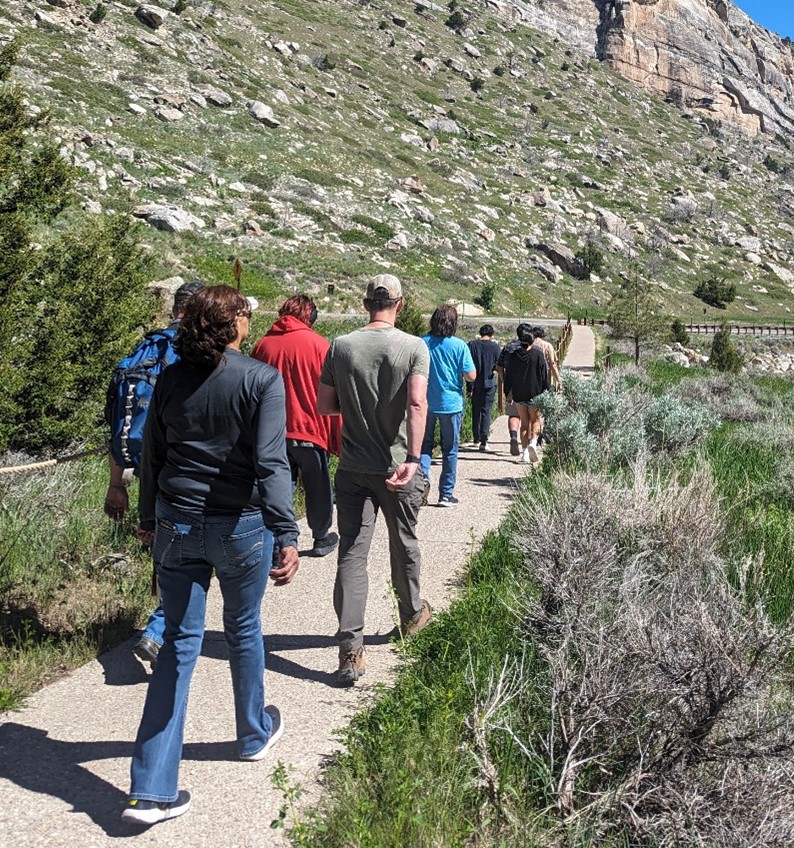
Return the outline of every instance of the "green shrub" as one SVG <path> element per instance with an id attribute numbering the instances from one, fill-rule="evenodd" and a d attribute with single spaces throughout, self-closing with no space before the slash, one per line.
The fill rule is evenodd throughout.
<path id="1" fill-rule="evenodd" d="M 351 221 L 359 224 L 371 230 L 378 235 L 386 242 L 395 236 L 396 232 L 392 226 L 386 223 L 362 214 L 355 214 L 351 216 Z"/>
<path id="2" fill-rule="evenodd" d="M 457 33 L 461 33 L 466 28 L 468 21 L 467 16 L 459 10 L 455 10 L 445 21 L 445 25 Z"/>
<path id="3" fill-rule="evenodd" d="M 487 283 L 482 286 L 479 294 L 475 298 L 475 303 L 479 305 L 484 309 L 489 311 L 494 308 L 495 302 L 496 286 L 492 283 Z"/>
<path id="4" fill-rule="evenodd" d="M 722 309 L 726 309 L 726 304 L 734 301 L 736 297 L 736 285 L 733 283 L 728 283 L 724 276 L 711 276 L 705 280 L 701 281 L 693 292 L 694 296 L 699 298 L 704 302 L 716 308 Z"/>
<path id="5" fill-rule="evenodd" d="M 97 25 L 103 21 L 106 18 L 108 10 L 106 4 L 99 2 L 89 15 L 89 20 L 93 23 Z"/>
<path id="6" fill-rule="evenodd" d="M 671 338 L 673 342 L 676 342 L 682 345 L 689 345 L 689 337 L 682 321 L 676 318 L 671 325 Z"/>
<path id="7" fill-rule="evenodd" d="M 605 265 L 603 253 L 595 244 L 588 243 L 576 253 L 575 257 L 578 261 L 582 269 L 581 277 L 584 279 L 589 279 L 592 273 L 599 274 Z"/>
<path id="8" fill-rule="evenodd" d="M 477 94 L 485 85 L 485 80 L 481 77 L 477 76 L 472 79 L 470 84 L 470 88 Z"/>
<path id="9" fill-rule="evenodd" d="M 24 375 L 24 384 L 16 383 L 9 399 L 11 413 L 4 423 L 4 447 L 32 452 L 61 449 L 76 441 L 92 437 L 101 419 L 105 391 L 114 365 L 139 341 L 141 327 L 148 325 L 155 307 L 145 285 L 151 277 L 151 264 L 138 242 L 137 229 L 121 216 L 85 219 L 64 233 L 46 252 L 38 266 L 36 280 L 28 285 L 22 298 L 26 323 L 19 328 L 21 341 L 9 351 L 9 366 Z"/>
<path id="10" fill-rule="evenodd" d="M 179 15 L 186 10 L 189 6 L 187 0 L 176 0 L 176 1 L 172 9 L 172 12 L 177 15 Z"/>
<path id="11" fill-rule="evenodd" d="M 428 323 L 415 303 L 410 298 L 406 298 L 402 308 L 397 317 L 395 326 L 404 332 L 417 336 L 424 336 L 429 330 Z"/>
<path id="12" fill-rule="evenodd" d="M 724 323 L 721 328 L 715 335 L 713 340 L 709 362 L 710 367 L 725 372 L 737 373 L 743 368 L 743 361 L 741 355 L 737 350 L 731 338 L 729 328 Z"/>

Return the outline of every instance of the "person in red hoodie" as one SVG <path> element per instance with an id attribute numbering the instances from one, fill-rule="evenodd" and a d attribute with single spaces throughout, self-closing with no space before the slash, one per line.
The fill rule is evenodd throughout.
<path id="1" fill-rule="evenodd" d="M 305 493 L 307 522 L 313 534 L 314 544 L 309 556 L 324 557 L 338 546 L 339 536 L 330 530 L 333 518 L 333 496 L 328 465 L 328 452 L 339 454 L 341 421 L 338 416 L 320 416 L 317 411 L 317 393 L 320 373 L 329 347 L 328 341 L 311 329 L 317 318 L 317 306 L 307 295 L 299 294 L 288 298 L 279 311 L 279 317 L 265 336 L 258 341 L 252 352 L 253 357 L 273 366 L 281 372 L 286 390 L 286 425 L 287 449 L 294 484 L 300 477 Z"/>

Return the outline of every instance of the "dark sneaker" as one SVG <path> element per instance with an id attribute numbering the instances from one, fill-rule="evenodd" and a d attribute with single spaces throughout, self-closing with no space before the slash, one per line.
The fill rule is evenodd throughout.
<path id="1" fill-rule="evenodd" d="M 488 450 L 488 446 L 487 442 L 481 442 L 479 445 L 479 451 L 482 452 L 487 452 Z"/>
<path id="2" fill-rule="evenodd" d="M 429 479 L 425 478 L 424 481 L 424 486 L 422 499 L 421 506 L 427 506 L 431 485 Z"/>
<path id="3" fill-rule="evenodd" d="M 403 638 L 409 638 L 415 635 L 426 626 L 430 622 L 432 615 L 432 609 L 429 603 L 426 599 L 422 599 L 422 608 L 418 614 L 411 620 L 400 625 L 400 632 Z"/>
<path id="4" fill-rule="evenodd" d="M 154 668 L 158 655 L 161 646 L 149 637 L 141 636 L 133 648 L 133 652 L 142 662 L 150 664 L 151 669 Z"/>
<path id="5" fill-rule="evenodd" d="M 246 761 L 258 761 L 264 758 L 269 751 L 276 743 L 282 735 L 284 730 L 284 722 L 281 716 L 279 709 L 273 705 L 269 705 L 265 707 L 265 712 L 271 717 L 272 725 L 271 734 L 266 744 L 258 751 L 249 755 L 240 755 L 240 759 Z"/>
<path id="6" fill-rule="evenodd" d="M 510 452 L 512 456 L 519 456 L 521 453 L 520 445 L 519 444 L 518 439 L 511 438 L 510 443 Z"/>
<path id="7" fill-rule="evenodd" d="M 351 651 L 343 654 L 340 651 L 339 667 L 337 673 L 337 683 L 341 686 L 351 686 L 365 673 L 366 667 L 363 646 L 355 651 Z"/>
<path id="8" fill-rule="evenodd" d="M 438 502 L 438 506 L 443 507 L 450 507 L 459 505 L 459 500 L 453 496 L 441 496 Z"/>
<path id="9" fill-rule="evenodd" d="M 147 825 L 151 825 L 180 816 L 187 812 L 191 804 L 190 795 L 187 791 L 179 791 L 178 797 L 175 801 L 168 803 L 134 799 L 129 799 L 121 817 L 125 822 Z"/>
<path id="10" fill-rule="evenodd" d="M 308 556 L 317 557 L 323 557 L 335 550 L 339 543 L 339 536 L 334 532 L 330 532 L 323 539 L 314 539 L 314 544 Z"/>

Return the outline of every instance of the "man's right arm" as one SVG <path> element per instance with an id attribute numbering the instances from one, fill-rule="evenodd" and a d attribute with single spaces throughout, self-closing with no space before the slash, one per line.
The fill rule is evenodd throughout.
<path id="1" fill-rule="evenodd" d="M 427 376 L 419 374 L 412 374 L 408 379 L 407 387 L 408 391 L 406 405 L 407 443 L 407 452 L 409 456 L 418 457 L 420 453 L 427 415 Z M 404 462 L 396 468 L 392 476 L 386 480 L 386 487 L 392 490 L 405 486 L 414 476 L 418 468 L 418 462 Z"/>

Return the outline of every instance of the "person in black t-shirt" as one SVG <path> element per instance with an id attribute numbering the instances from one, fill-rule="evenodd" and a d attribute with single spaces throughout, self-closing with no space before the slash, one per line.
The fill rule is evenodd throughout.
<path id="1" fill-rule="evenodd" d="M 490 429 L 491 416 L 496 390 L 495 367 L 501 351 L 500 345 L 493 340 L 494 330 L 492 325 L 486 324 L 479 329 L 480 338 L 469 342 L 469 346 L 476 370 L 477 376 L 472 385 L 471 397 L 472 407 L 472 423 L 473 443 L 479 443 L 479 450 L 485 452 L 488 448 L 487 442 Z"/>

